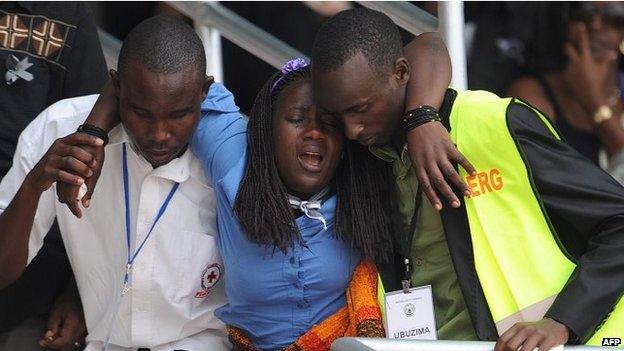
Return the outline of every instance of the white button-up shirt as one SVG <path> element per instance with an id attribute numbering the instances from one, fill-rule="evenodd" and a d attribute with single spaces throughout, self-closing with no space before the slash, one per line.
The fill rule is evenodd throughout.
<path id="1" fill-rule="evenodd" d="M 225 304 L 223 266 L 216 245 L 215 195 L 190 147 L 183 155 L 156 169 L 134 150 L 122 126 L 110 132 L 103 169 L 89 208 L 83 211 L 83 219 L 78 219 L 62 204 L 57 201 L 55 185 L 42 194 L 29 238 L 28 263 L 34 258 L 42 246 L 44 238 L 56 217 L 80 293 L 89 334 L 87 350 L 100 350 L 112 326 L 109 351 L 147 347 L 155 351 L 181 349 L 194 351 L 224 349 L 228 347 L 224 326 L 214 315 L 214 309 Z M 0 184 L 0 212 L 5 210 L 27 175 L 56 139 L 73 133 L 86 118 L 97 98 L 97 94 L 60 101 L 42 112 L 23 132 L 19 139 L 12 167 Z M 128 155 L 132 254 L 144 239 L 159 209 L 175 182 L 181 183 L 169 205 L 133 264 L 130 291 L 121 298 L 127 255 L 122 167 L 122 145 L 125 141 Z"/>

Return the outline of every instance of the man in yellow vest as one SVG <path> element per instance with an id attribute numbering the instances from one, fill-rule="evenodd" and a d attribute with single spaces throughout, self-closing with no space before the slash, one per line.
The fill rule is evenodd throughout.
<path id="1" fill-rule="evenodd" d="M 396 27 L 386 15 L 367 9 L 355 9 L 342 12 L 328 20 L 320 29 L 313 50 L 313 78 L 317 101 L 328 116 L 335 116 L 343 122 L 348 137 L 370 147 L 372 153 L 391 164 L 397 191 L 396 250 L 404 276 L 393 278 L 391 266 L 381 275 L 387 292 L 401 282 L 417 286 L 432 285 L 438 339 L 497 340 L 496 350 L 546 350 L 563 343 L 603 344 L 605 340 L 624 337 L 624 302 L 619 302 L 624 290 L 624 188 L 562 141 L 553 126 L 539 111 L 517 99 L 501 99 L 488 92 L 459 92 L 449 89 L 439 110 L 425 105 L 405 112 L 405 87 L 410 78 L 410 68 L 401 50 L 401 38 Z M 465 198 L 463 206 L 441 209 L 424 200 L 422 193 L 445 181 L 441 174 L 428 181 L 414 170 L 405 144 L 419 142 L 410 131 L 425 127 L 437 133 L 446 127 L 454 144 L 476 166 L 477 172 L 470 175 L 460 170 L 471 190 L 471 195 Z M 453 174 L 454 170 L 442 167 L 442 174 Z M 431 163 L 426 171 L 438 166 Z"/>

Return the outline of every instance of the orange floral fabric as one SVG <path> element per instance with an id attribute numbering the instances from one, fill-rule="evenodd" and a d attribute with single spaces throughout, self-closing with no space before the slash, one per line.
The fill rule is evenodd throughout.
<path id="1" fill-rule="evenodd" d="M 380 308 L 377 303 L 377 294 L 378 272 L 375 265 L 370 261 L 362 261 L 357 266 L 348 287 L 346 295 L 347 305 L 336 312 L 298 338 L 296 342 L 284 348 L 283 351 L 326 351 L 330 349 L 331 343 L 338 338 L 347 336 L 370 337 L 381 337 L 385 336 Z M 260 351 L 252 343 L 243 330 L 228 325 L 227 329 L 230 341 L 233 345 L 233 350 L 240 351 Z"/>

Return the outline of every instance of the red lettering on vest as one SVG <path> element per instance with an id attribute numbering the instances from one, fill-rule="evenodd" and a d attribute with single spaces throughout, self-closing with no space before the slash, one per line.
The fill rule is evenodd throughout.
<path id="1" fill-rule="evenodd" d="M 494 168 L 487 172 L 480 172 L 475 175 L 466 177 L 466 183 L 470 188 L 472 192 L 472 197 L 483 195 L 495 191 L 499 191 L 504 187 L 503 180 L 502 176 L 499 170 Z"/>

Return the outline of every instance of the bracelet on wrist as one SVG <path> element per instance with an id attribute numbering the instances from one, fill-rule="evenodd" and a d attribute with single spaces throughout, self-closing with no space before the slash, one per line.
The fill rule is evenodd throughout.
<path id="1" fill-rule="evenodd" d="M 83 133 L 94 136 L 104 141 L 103 146 L 107 145 L 109 141 L 107 133 L 102 129 L 94 125 L 88 124 L 83 124 L 78 127 L 77 132 Z"/>
<path id="2" fill-rule="evenodd" d="M 401 122 L 401 128 L 404 133 L 407 133 L 412 130 L 426 123 L 434 121 L 442 121 L 437 110 L 430 106 L 424 105 L 409 111 L 405 113 Z"/>

